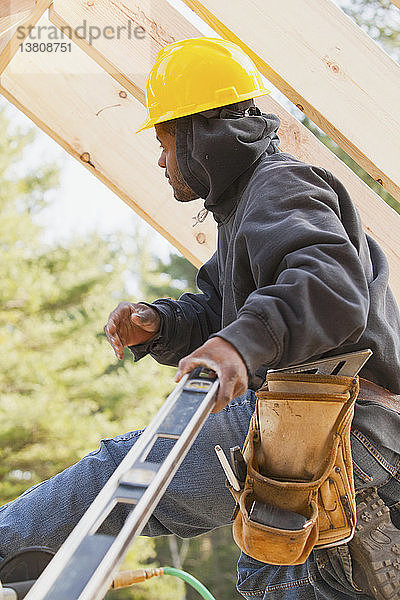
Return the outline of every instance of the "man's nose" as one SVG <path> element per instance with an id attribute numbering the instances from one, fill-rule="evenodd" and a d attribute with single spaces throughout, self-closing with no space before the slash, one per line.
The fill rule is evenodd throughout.
<path id="1" fill-rule="evenodd" d="M 166 168 L 165 153 L 164 149 L 161 153 L 161 154 L 158 161 L 158 166 L 162 168 Z"/>

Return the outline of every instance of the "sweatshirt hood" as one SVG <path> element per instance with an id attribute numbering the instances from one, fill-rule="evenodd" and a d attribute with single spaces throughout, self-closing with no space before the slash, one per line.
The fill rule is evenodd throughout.
<path id="1" fill-rule="evenodd" d="M 213 213 L 215 220 L 220 222 L 227 218 L 236 207 L 241 195 L 261 157 L 278 152 L 279 139 L 277 133 L 281 121 L 275 115 L 262 113 L 258 107 L 254 106 L 253 101 L 249 101 L 250 108 L 238 111 L 235 105 L 209 110 L 177 119 L 176 130 L 176 153 L 178 167 L 185 181 L 196 194 L 205 200 L 204 206 Z"/>

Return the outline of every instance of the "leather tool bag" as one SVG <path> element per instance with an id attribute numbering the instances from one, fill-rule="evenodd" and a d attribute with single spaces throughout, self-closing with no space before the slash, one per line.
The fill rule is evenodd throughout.
<path id="1" fill-rule="evenodd" d="M 247 463 L 247 474 L 244 488 L 238 491 L 227 485 L 239 506 L 233 525 L 233 536 L 239 547 L 248 555 L 263 562 L 280 565 L 303 564 L 314 547 L 328 547 L 349 541 L 354 534 L 355 520 L 355 499 L 350 442 L 350 428 L 359 387 L 358 377 L 271 372 L 262 388 L 257 392 L 257 405 L 244 446 L 244 453 Z M 287 528 L 284 517 L 272 526 L 255 518 L 255 508 L 263 507 L 272 514 L 289 515 L 289 525 L 294 512 L 303 521 L 299 529 Z"/>

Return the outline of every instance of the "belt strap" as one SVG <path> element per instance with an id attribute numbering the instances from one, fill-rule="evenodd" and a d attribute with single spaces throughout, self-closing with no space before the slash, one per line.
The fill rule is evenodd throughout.
<path id="1" fill-rule="evenodd" d="M 400 414 L 400 395 L 397 395 L 382 387 L 368 380 L 360 378 L 360 388 L 358 398 L 358 400 L 363 400 L 376 402 Z"/>

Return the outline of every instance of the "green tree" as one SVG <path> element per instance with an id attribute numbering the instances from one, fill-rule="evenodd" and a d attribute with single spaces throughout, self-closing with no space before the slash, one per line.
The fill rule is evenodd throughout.
<path id="1" fill-rule="evenodd" d="M 135 228 L 131 239 L 125 249 L 134 255 L 136 260 L 132 262 L 131 272 L 136 282 L 138 299 L 145 299 L 150 302 L 157 298 L 171 298 L 176 299 L 185 292 L 199 292 L 196 283 L 197 269 L 171 246 L 165 258 L 161 258 L 157 242 L 157 234 L 151 233 L 141 224 L 137 224 Z"/>
<path id="2" fill-rule="evenodd" d="M 122 250 L 122 243 L 115 239 L 103 240 L 94 234 L 85 240 L 75 239 L 67 245 L 44 246 L 41 240 L 41 229 L 34 223 L 34 216 L 52 199 L 48 192 L 58 184 L 58 167 L 52 163 L 30 171 L 26 169 L 23 157 L 33 146 L 35 138 L 33 131 L 11 131 L 6 108 L 0 107 L 0 275 L 2 282 L 0 294 L 0 339 L 2 359 L 0 363 L 0 503 L 10 500 L 32 485 L 51 476 L 80 459 L 82 455 L 98 446 L 100 439 L 146 426 L 173 386 L 171 368 L 160 366 L 149 357 L 134 365 L 128 350 L 126 360 L 118 363 L 105 338 L 103 327 L 109 313 L 119 301 L 127 296 L 122 276 L 131 257 Z M 125 592 L 125 598 L 158 598 L 167 600 L 181 597 L 182 584 L 163 581 L 156 582 L 151 596 L 140 587 Z M 132 548 L 130 567 L 154 564 L 154 541 L 145 538 Z"/>

